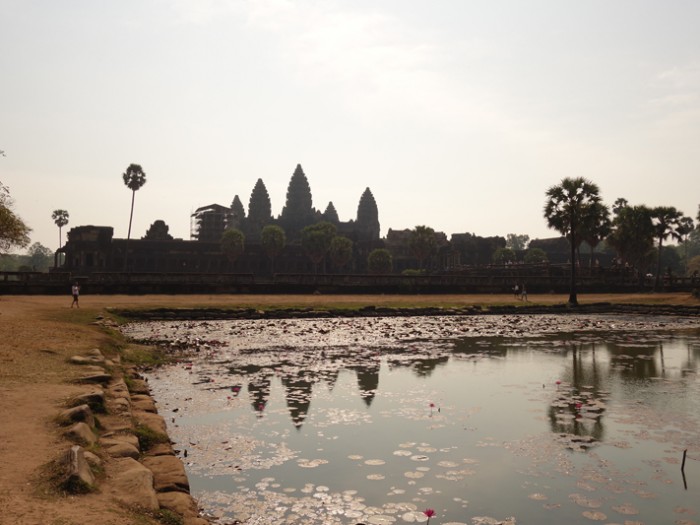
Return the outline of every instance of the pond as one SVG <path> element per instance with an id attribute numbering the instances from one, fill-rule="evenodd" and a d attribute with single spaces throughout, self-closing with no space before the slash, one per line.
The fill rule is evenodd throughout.
<path id="1" fill-rule="evenodd" d="M 431 524 L 623 523 L 627 525 L 665 523 L 698 524 L 700 484 L 700 320 L 686 317 L 534 316 L 490 316 L 134 323 L 123 329 L 133 339 L 167 346 L 182 359 L 149 375 L 149 384 L 188 473 L 192 492 L 206 512 L 226 523 L 382 524 L 426 523 L 432 508 Z"/>

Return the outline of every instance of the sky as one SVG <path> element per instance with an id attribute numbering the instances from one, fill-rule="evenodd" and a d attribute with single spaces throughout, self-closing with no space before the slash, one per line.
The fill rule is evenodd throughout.
<path id="1" fill-rule="evenodd" d="M 65 209 L 70 213 L 68 228 L 84 225 L 114 226 L 115 237 L 126 238 L 132 194 L 121 178 L 129 163 L 141 164 L 148 180 L 135 196 L 132 238 L 141 238 L 154 220 L 164 219 L 174 237 L 190 239 L 190 214 L 199 207 L 215 203 L 228 206 L 237 194 L 246 208 L 257 178 L 262 178 L 270 195 L 274 217 L 281 213 L 292 172 L 301 163 L 311 188 L 314 207 L 323 211 L 332 200 L 341 220 L 355 219 L 361 194 L 369 186 L 378 205 L 382 237 L 389 230 L 426 225 L 448 234 L 468 232 L 486 236 L 516 233 L 539 239 L 558 235 L 547 227 L 542 213 L 546 190 L 566 177 L 585 177 L 597 183 L 608 206 L 621 196 L 633 204 L 674 206 L 695 219 L 700 201 L 700 5 L 696 0 L 501 0 L 122 0 L 113 3 L 90 0 L 0 0 L 0 151 L 0 182 L 11 189 L 15 212 L 32 228 L 31 239 L 55 250 L 59 245 L 58 229 L 51 219 L 52 210 Z"/>

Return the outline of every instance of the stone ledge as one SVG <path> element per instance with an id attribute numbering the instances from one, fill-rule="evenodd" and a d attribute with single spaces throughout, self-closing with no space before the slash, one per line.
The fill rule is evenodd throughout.
<path id="1" fill-rule="evenodd" d="M 189 493 L 189 483 L 182 461 L 175 455 L 170 441 L 155 444 L 141 462 L 137 461 L 142 455 L 134 424 L 143 425 L 152 431 L 167 437 L 167 428 L 164 418 L 157 413 L 156 405 L 150 394 L 147 383 L 136 374 L 131 382 L 134 391 L 130 393 L 123 376 L 124 372 L 118 372 L 115 377 L 103 370 L 81 364 L 81 359 L 70 360 L 92 374 L 78 378 L 77 383 L 99 383 L 105 385 L 106 390 L 94 390 L 75 397 L 71 402 L 84 401 L 81 405 L 64 410 L 57 419 L 65 424 L 76 423 L 63 434 L 76 441 L 97 442 L 111 459 L 105 462 L 99 457 L 74 445 L 67 454 L 71 467 L 68 471 L 72 476 L 79 464 L 82 478 L 73 484 L 91 490 L 96 484 L 90 465 L 104 468 L 108 477 L 99 484 L 105 485 L 100 489 L 109 493 L 118 501 L 128 506 L 153 511 L 163 508 L 182 516 L 184 525 L 209 525 L 210 521 L 199 516 L 197 504 Z M 107 409 L 101 421 L 104 427 L 100 436 L 96 436 L 91 427 L 96 426 L 90 403 Z M 89 353 L 89 361 L 102 355 L 98 349 Z"/>

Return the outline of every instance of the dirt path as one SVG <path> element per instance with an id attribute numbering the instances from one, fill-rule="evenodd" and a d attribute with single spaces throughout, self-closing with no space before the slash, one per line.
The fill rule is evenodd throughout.
<path id="1" fill-rule="evenodd" d="M 92 322 L 108 308 L 251 306 L 261 308 L 281 306 L 355 307 L 364 305 L 387 306 L 449 306 L 477 304 L 522 304 L 509 295 L 399 296 L 269 296 L 251 295 L 229 296 L 218 295 L 166 296 L 88 296 L 81 297 L 81 310 L 69 308 L 71 296 L 0 296 L 0 525 L 79 525 L 91 523 L 110 525 L 146 525 L 149 521 L 114 502 L 106 489 L 109 479 L 103 482 L 101 491 L 84 496 L 66 498 L 45 492 L 41 479 L 42 466 L 56 458 L 58 451 L 67 449 L 68 443 L 63 440 L 54 419 L 70 397 L 87 390 L 69 382 L 80 374 L 80 368 L 66 363 L 70 357 L 99 347 L 106 354 L 111 353 L 110 336 Z M 685 294 L 648 294 L 579 296 L 582 303 L 603 302 L 699 305 L 700 301 Z M 568 297 L 561 295 L 530 296 L 531 303 L 550 304 L 564 303 Z"/>

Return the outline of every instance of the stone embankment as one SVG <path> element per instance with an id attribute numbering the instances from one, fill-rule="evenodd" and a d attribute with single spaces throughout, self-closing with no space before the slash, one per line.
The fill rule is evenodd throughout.
<path id="1" fill-rule="evenodd" d="M 146 382 L 134 371 L 122 366 L 118 355 L 112 360 L 106 358 L 99 349 L 85 355 L 75 356 L 69 360 L 84 372 L 76 381 L 85 385 L 85 391 L 71 400 L 68 407 L 58 415 L 58 422 L 62 425 L 64 437 L 72 444 L 61 456 L 57 480 L 63 490 L 76 494 L 97 490 L 106 491 L 128 508 L 137 508 L 155 516 L 173 516 L 184 525 L 208 525 L 209 521 L 200 517 L 198 508 L 189 491 L 189 484 L 182 461 L 177 457 L 167 436 L 166 422 L 158 413 Z"/>
<path id="2" fill-rule="evenodd" d="M 526 303 L 521 305 L 490 305 L 486 307 L 475 305 L 448 308 L 432 307 L 381 307 L 367 306 L 356 309 L 330 309 L 322 310 L 311 308 L 281 308 L 262 310 L 251 308 L 200 308 L 196 309 L 182 308 L 163 308 L 132 310 L 111 310 L 115 314 L 134 320 L 215 320 L 238 319 L 293 319 L 316 318 L 355 317 L 463 316 L 473 315 L 538 314 L 568 314 L 572 315 L 593 314 L 640 314 L 655 315 L 696 316 L 700 315 L 700 306 L 688 305 L 622 304 L 604 303 L 595 303 L 572 307 L 566 304 L 546 305 L 530 305 Z"/>

